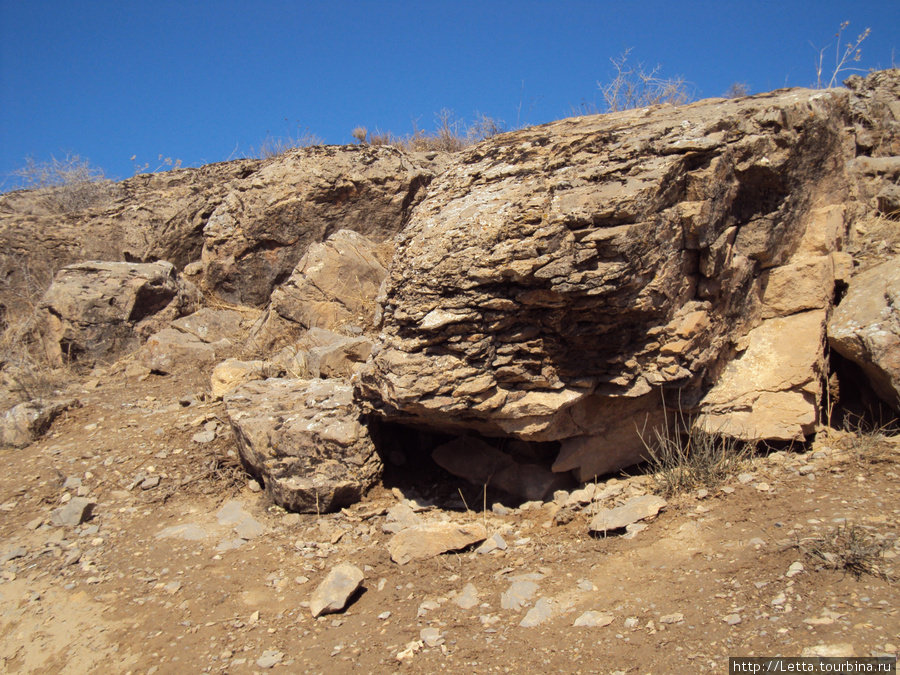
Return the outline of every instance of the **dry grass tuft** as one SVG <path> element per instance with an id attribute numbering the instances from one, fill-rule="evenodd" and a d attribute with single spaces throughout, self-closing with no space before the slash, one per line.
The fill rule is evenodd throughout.
<path id="1" fill-rule="evenodd" d="M 645 442 L 655 492 L 666 497 L 670 497 L 704 488 L 714 488 L 741 470 L 749 457 L 752 446 L 735 439 L 721 436 L 694 427 L 687 430 L 658 431 L 653 440 Z"/>
<path id="2" fill-rule="evenodd" d="M 821 537 L 799 541 L 794 545 L 810 557 L 823 564 L 826 569 L 851 573 L 857 580 L 864 575 L 869 575 L 889 582 L 895 579 L 892 569 L 884 567 L 884 554 L 891 546 L 891 541 L 879 537 L 864 527 L 853 524 L 837 526 Z"/>

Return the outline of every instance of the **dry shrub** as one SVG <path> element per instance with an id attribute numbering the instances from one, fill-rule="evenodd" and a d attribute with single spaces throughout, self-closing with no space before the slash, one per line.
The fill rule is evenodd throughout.
<path id="1" fill-rule="evenodd" d="M 359 143 L 377 146 L 393 146 L 407 151 L 424 152 L 432 151 L 453 153 L 464 149 L 480 141 L 506 131 L 505 122 L 477 112 L 473 124 L 467 124 L 464 119 L 456 117 L 452 110 L 443 108 L 435 116 L 435 130 L 428 132 L 418 128 L 417 123 L 413 123 L 413 132 L 406 136 L 400 136 L 391 132 L 383 132 L 377 129 L 371 135 L 365 127 L 356 127 L 351 134 Z"/>
<path id="2" fill-rule="evenodd" d="M 267 136 L 265 140 L 261 143 L 258 154 L 260 159 L 267 159 L 279 156 L 291 150 L 298 148 L 304 148 L 324 144 L 324 140 L 306 129 L 302 132 L 296 135 L 290 135 L 283 137 L 279 137 Z"/>
<path id="3" fill-rule="evenodd" d="M 115 196 L 115 184 L 105 178 L 102 170 L 91 165 L 89 161 L 77 155 L 67 155 L 62 159 L 53 158 L 46 162 L 36 162 L 32 157 L 26 158 L 26 165 L 12 174 L 19 179 L 23 189 L 34 190 L 41 203 L 51 212 L 57 214 L 73 213 L 103 204 Z"/>
<path id="4" fill-rule="evenodd" d="M 845 524 L 832 529 L 820 537 L 799 541 L 794 545 L 810 557 L 823 564 L 826 569 L 848 572 L 858 579 L 865 575 L 870 575 L 891 582 L 895 577 L 892 570 L 884 566 L 884 554 L 891 546 L 891 541 L 876 535 L 867 528 L 853 524 Z"/>
<path id="5" fill-rule="evenodd" d="M 594 103 L 582 102 L 582 113 L 587 114 L 594 114 L 602 112 L 614 112 L 652 106 L 662 104 L 681 105 L 693 100 L 693 89 L 683 76 L 664 78 L 660 76 L 661 65 L 649 68 L 639 61 L 635 66 L 627 62 L 632 48 L 628 48 L 618 57 L 610 58 L 616 72 L 607 83 L 597 82 L 603 101 L 602 107 Z"/>

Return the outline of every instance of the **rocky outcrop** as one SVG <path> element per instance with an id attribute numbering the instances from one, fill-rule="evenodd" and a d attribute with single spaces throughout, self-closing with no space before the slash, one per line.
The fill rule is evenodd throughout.
<path id="1" fill-rule="evenodd" d="M 288 153 L 278 162 L 267 163 L 245 181 L 235 187 L 213 211 L 203 229 L 202 287 L 231 302 L 257 306 L 265 306 L 274 287 L 287 279 L 310 245 L 324 240 L 339 229 L 353 230 L 377 242 L 387 240 L 404 226 L 410 210 L 421 197 L 420 191 L 433 177 L 425 162 L 389 147 L 346 146 L 309 148 Z"/>
<path id="2" fill-rule="evenodd" d="M 812 352 L 784 382 L 762 382 L 765 404 L 784 413 L 777 437 L 798 438 L 809 432 L 817 413 L 824 321 L 833 295 L 835 266 L 831 253 L 839 251 L 844 224 L 840 210 L 829 210 L 847 195 L 845 125 L 850 113 L 850 92 L 789 90 L 738 100 L 718 100 L 561 121 L 496 137 L 477 146 L 434 182 L 401 236 L 383 295 L 383 334 L 360 377 L 360 393 L 371 409 L 388 418 L 450 431 L 471 429 L 484 434 L 563 443 L 555 470 L 573 470 L 580 480 L 633 463 L 644 451 L 641 438 L 664 423 L 663 400 L 706 415 L 709 424 L 718 424 L 720 414 L 760 409 L 753 396 L 735 386 L 727 366 L 738 355 L 749 369 L 760 365 L 754 354 L 765 349 L 769 321 L 804 325 L 800 349 Z M 755 438 L 770 431 L 752 414 L 733 433 Z M 775 356 L 776 364 L 792 358 L 790 350 Z"/>
<path id="3" fill-rule="evenodd" d="M 900 303 L 900 258 L 895 258 L 871 268 L 853 278 L 848 292 L 834 313 L 828 325 L 828 341 L 838 353 L 855 363 L 862 369 L 878 396 L 896 410 L 900 411 L 900 315 L 897 308 Z"/>
<path id="4" fill-rule="evenodd" d="M 387 274 L 386 266 L 389 261 L 389 247 L 377 244 L 360 234 L 349 230 L 341 230 L 332 235 L 324 242 L 311 245 L 286 282 L 273 291 L 270 304 L 259 326 L 254 332 L 254 339 L 260 347 L 268 351 L 274 346 L 289 342 L 310 329 L 330 329 L 344 327 L 354 329 L 357 333 L 372 326 L 376 296 Z"/>
<path id="5" fill-rule="evenodd" d="M 192 312 L 198 308 L 199 296 L 197 289 L 178 274 L 173 265 L 167 262 L 143 263 L 87 262 L 68 266 L 59 272 L 40 303 L 39 322 L 44 347 L 51 361 L 56 364 L 77 362 L 86 365 L 113 359 L 136 348 L 152 334 L 167 326 L 174 319 Z"/>
<path id="6" fill-rule="evenodd" d="M 108 198 L 90 208 L 63 214 L 49 211 L 35 191 L 21 191 L 0 195 L 0 276 L 12 292 L 0 296 L 0 307 L 15 312 L 17 295 L 48 286 L 56 271 L 67 265 L 88 260 L 139 262 L 168 261 L 188 273 L 197 286 L 231 302 L 264 307 L 274 286 L 286 279 L 311 243 L 320 242 L 339 229 L 355 230 L 380 243 L 402 229 L 411 209 L 421 198 L 425 188 L 443 163 L 421 153 L 405 154 L 390 147 L 302 147 L 265 160 L 242 160 L 136 176 L 110 186 Z"/>
<path id="7" fill-rule="evenodd" d="M 261 477 L 267 490 L 276 503 L 290 510 L 311 513 L 331 512 L 357 502 L 381 475 L 382 464 L 358 407 L 354 404 L 352 386 L 337 380 L 301 380 L 270 379 L 245 383 L 224 397 L 227 412 L 236 437 L 242 462 L 255 474 Z"/>

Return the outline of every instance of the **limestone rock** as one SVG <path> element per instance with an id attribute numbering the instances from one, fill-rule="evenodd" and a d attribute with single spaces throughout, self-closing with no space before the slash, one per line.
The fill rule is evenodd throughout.
<path id="1" fill-rule="evenodd" d="M 66 267 L 59 272 L 41 301 L 39 317 L 44 348 L 54 363 L 77 362 L 85 365 L 114 358 L 135 349 L 152 334 L 164 328 L 170 321 L 194 311 L 199 301 L 198 291 L 191 283 L 184 280 L 169 262 L 144 263 L 86 262 Z"/>
<path id="2" fill-rule="evenodd" d="M 660 388 L 680 391 L 684 406 L 693 407 L 719 379 L 726 365 L 764 318 L 787 322 L 799 310 L 820 319 L 830 305 L 834 284 L 831 256 L 844 233 L 825 236 L 823 209 L 842 203 L 847 193 L 846 164 L 853 156 L 843 133 L 850 114 L 850 92 L 793 90 L 727 101 L 719 100 L 559 121 L 491 138 L 465 152 L 458 163 L 437 178 L 396 241 L 396 252 L 381 298 L 381 334 L 369 361 L 358 374 L 360 395 L 372 411 L 390 419 L 458 434 L 469 428 L 487 436 L 511 436 L 531 441 L 561 441 L 555 471 L 572 471 L 583 481 L 641 460 L 640 429 L 650 432 L 663 420 Z M 806 372 L 775 388 L 789 400 L 798 399 L 795 419 L 773 428 L 777 437 L 802 435 L 819 400 L 813 383 L 823 352 L 811 326 L 807 344 L 815 353 L 802 361 Z M 739 396 L 741 404 L 768 404 L 771 390 Z M 716 398 L 704 412 L 722 413 L 727 400 Z M 790 297 L 791 279 L 802 280 L 802 292 Z M 748 430 L 755 417 L 735 424 Z M 674 393 L 664 399 L 676 406 Z"/>
<path id="3" fill-rule="evenodd" d="M 378 253 L 384 249 L 357 232 L 341 229 L 322 243 L 312 244 L 285 283 L 274 290 L 266 316 L 254 333 L 261 344 L 275 344 L 284 340 L 282 336 L 313 328 L 331 329 L 344 324 L 367 326 L 372 325 L 376 296 L 387 274 L 385 266 L 388 260 Z"/>
<path id="4" fill-rule="evenodd" d="M 697 419 L 696 424 L 709 433 L 726 435 L 743 439 L 801 440 L 815 430 L 823 371 L 826 312 L 822 309 L 767 320 L 748 334 L 746 349 L 730 362 L 716 384 L 700 403 L 701 414 Z"/>
<path id="5" fill-rule="evenodd" d="M 592 520 L 589 527 L 590 531 L 604 533 L 625 528 L 629 525 L 656 515 L 667 503 L 663 498 L 653 495 L 644 495 L 630 500 L 621 506 L 610 509 L 601 509 Z"/>
<path id="6" fill-rule="evenodd" d="M 211 212 L 203 228 L 203 288 L 230 302 L 261 307 L 267 303 L 274 287 L 290 275 L 310 246 L 326 239 L 329 233 L 342 229 L 353 230 L 375 241 L 384 241 L 403 228 L 411 207 L 421 198 L 421 189 L 431 181 L 433 174 L 421 157 L 407 156 L 396 148 L 367 146 L 322 147 L 297 149 L 260 166 L 258 171 L 234 187 Z M 344 280 L 351 288 L 356 282 L 352 276 Z"/>
<path id="7" fill-rule="evenodd" d="M 79 525 L 90 518 L 96 503 L 86 498 L 78 497 L 74 497 L 63 506 L 54 510 L 51 514 L 50 520 L 52 524 L 59 526 L 64 526 L 73 527 Z"/>
<path id="8" fill-rule="evenodd" d="M 852 278 L 847 294 L 835 310 L 828 326 L 828 341 L 837 352 L 857 364 L 864 372 L 877 395 L 900 412 L 900 315 L 896 312 L 900 298 L 900 257 L 895 257 Z"/>
<path id="9" fill-rule="evenodd" d="M 358 501 L 380 476 L 382 465 L 357 406 L 353 403 L 353 392 L 350 385 L 336 380 L 291 380 L 271 378 L 264 381 L 251 381 L 226 394 L 224 399 L 242 461 L 261 478 L 274 501 L 288 510 L 311 513 L 335 511 Z"/>
<path id="10" fill-rule="evenodd" d="M 403 530 L 392 537 L 388 544 L 391 559 L 399 565 L 403 565 L 413 560 L 427 559 L 449 551 L 460 550 L 484 540 L 487 536 L 484 526 L 476 523 L 463 525 L 447 522 L 440 522 L 414 526 Z"/>
<path id="11" fill-rule="evenodd" d="M 0 417 L 0 446 L 10 446 L 20 448 L 27 446 L 44 432 L 58 415 L 72 407 L 81 405 L 76 399 L 60 399 L 58 400 L 34 400 L 15 405 Z"/>
<path id="12" fill-rule="evenodd" d="M 242 361 L 232 358 L 224 361 L 215 366 L 212 372 L 210 384 L 210 393 L 214 399 L 220 400 L 229 392 L 246 382 L 254 380 L 261 380 L 271 377 L 279 377 L 285 374 L 285 369 L 277 364 L 262 360 Z"/>
<path id="13" fill-rule="evenodd" d="M 162 374 L 172 374 L 182 370 L 205 370 L 221 359 L 222 353 L 217 353 L 216 347 L 200 340 L 196 336 L 171 328 L 166 328 L 151 336 L 139 351 L 137 358 L 137 362 L 155 372 Z"/>
<path id="14" fill-rule="evenodd" d="M 313 618 L 318 617 L 324 614 L 333 613 L 343 610 L 349 600 L 360 587 L 364 578 L 364 573 L 357 567 L 349 563 L 343 563 L 334 567 L 314 592 L 310 601 L 310 608 Z"/>

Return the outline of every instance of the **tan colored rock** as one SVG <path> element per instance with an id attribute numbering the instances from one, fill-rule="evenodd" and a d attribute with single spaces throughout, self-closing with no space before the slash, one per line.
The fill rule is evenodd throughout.
<path id="1" fill-rule="evenodd" d="M 202 254 L 204 288 L 231 302 L 256 306 L 265 305 L 275 287 L 295 268 L 310 246 L 326 239 L 330 233 L 343 229 L 356 231 L 377 242 L 383 242 L 403 228 L 410 210 L 421 197 L 422 188 L 434 177 L 432 171 L 422 156 L 409 156 L 394 148 L 386 146 L 320 146 L 294 150 L 261 165 L 256 172 L 235 186 L 211 213 L 203 229 L 204 243 Z M 344 280 L 351 288 L 355 280 L 350 277 Z"/>
<path id="2" fill-rule="evenodd" d="M 709 416 L 736 415 L 734 426 L 744 434 L 760 422 L 760 438 L 797 438 L 810 429 L 809 415 L 815 416 L 823 351 L 820 328 L 834 291 L 832 249 L 842 242 L 842 203 L 850 150 L 844 135 L 849 113 L 849 92 L 793 90 L 737 100 L 699 102 L 685 108 L 661 108 L 560 121 L 492 138 L 467 151 L 455 167 L 436 178 L 401 235 L 381 298 L 382 332 L 369 361 L 357 375 L 360 395 L 372 411 L 387 418 L 455 433 L 468 428 L 485 435 L 562 442 L 554 470 L 573 471 L 580 480 L 639 461 L 644 453 L 636 417 L 649 419 L 648 432 L 662 420 L 660 388 L 672 390 L 665 398 L 674 407 L 680 391 L 688 408 L 702 398 L 734 354 L 766 315 L 791 323 L 792 314 L 818 312 L 815 326 L 799 337 L 811 353 L 796 354 L 803 368 L 784 383 L 760 381 L 761 391 L 742 391 L 738 383 L 721 384 L 702 411 Z M 799 397 L 782 423 L 767 419 L 775 407 Z"/>
<path id="3" fill-rule="evenodd" d="M 667 505 L 666 500 L 656 495 L 644 495 L 630 500 L 621 506 L 610 509 L 601 509 L 591 521 L 589 528 L 592 532 L 605 533 L 626 528 L 627 526 L 654 516 Z"/>
<path id="4" fill-rule="evenodd" d="M 825 310 L 814 310 L 785 317 L 769 319 L 748 334 L 747 348 L 730 362 L 715 385 L 699 404 L 700 415 L 697 419 L 698 426 L 711 433 L 719 433 L 742 439 L 800 440 L 813 432 L 817 421 L 824 365 Z"/>
<path id="5" fill-rule="evenodd" d="M 349 563 L 342 563 L 335 566 L 316 589 L 310 600 L 310 610 L 313 618 L 328 614 L 342 611 L 352 597 L 360 588 L 364 579 L 364 573 L 356 566 Z"/>
<path id="6" fill-rule="evenodd" d="M 852 278 L 848 291 L 834 312 L 828 326 L 828 339 L 831 346 L 841 355 L 857 364 L 866 375 L 876 394 L 895 409 L 900 411 L 900 331 L 898 327 L 897 308 L 900 304 L 900 257 L 895 257 Z"/>
<path id="7" fill-rule="evenodd" d="M 44 348 L 54 363 L 77 362 L 85 365 L 111 359 L 134 350 L 152 334 L 166 327 L 170 321 L 194 311 L 200 302 L 197 289 L 181 277 L 169 262 L 145 263 L 87 262 L 68 266 L 59 272 L 41 301 L 39 318 Z"/>
<path id="8" fill-rule="evenodd" d="M 215 347 L 200 340 L 193 335 L 171 328 L 166 328 L 150 337 L 138 353 L 137 362 L 160 374 L 172 374 L 182 370 L 196 369 L 206 370 L 223 357 L 222 347 L 229 348 L 231 344 L 221 345 L 218 354 Z"/>
<path id="9" fill-rule="evenodd" d="M 216 400 L 221 400 L 225 395 L 244 383 L 255 380 L 261 380 L 271 377 L 281 377 L 284 373 L 284 367 L 262 360 L 244 361 L 231 358 L 220 363 L 213 369 L 210 381 L 210 394 Z"/>
<path id="10" fill-rule="evenodd" d="M 328 329 L 341 323 L 361 319 L 370 323 L 374 299 L 387 273 L 384 266 L 375 253 L 376 245 L 360 234 L 342 229 L 330 237 L 326 242 L 313 245 L 299 263 L 288 281 L 272 295 L 272 309 L 281 316 L 308 329 L 315 327 Z"/>
<path id="11" fill-rule="evenodd" d="M 834 293 L 835 276 L 832 257 L 827 255 L 811 258 L 807 258 L 802 261 L 773 268 L 763 273 L 761 282 L 763 287 L 763 303 L 762 314 L 763 318 L 786 316 L 800 312 L 815 309 L 825 309 L 830 307 Z"/>
<path id="12" fill-rule="evenodd" d="M 403 565 L 411 561 L 431 558 L 446 552 L 460 550 L 485 540 L 488 536 L 482 524 L 475 523 L 464 525 L 447 522 L 417 525 L 403 530 L 392 537 L 388 544 L 391 559 L 399 565 Z"/>

